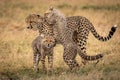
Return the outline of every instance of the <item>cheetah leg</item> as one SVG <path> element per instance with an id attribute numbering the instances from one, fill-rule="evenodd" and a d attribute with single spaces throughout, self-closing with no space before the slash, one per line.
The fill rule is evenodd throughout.
<path id="1" fill-rule="evenodd" d="M 38 66 L 40 59 L 40 54 L 39 53 L 34 51 L 33 54 L 34 52 L 34 59 L 33 62 L 35 71 L 36 70 L 38 70 Z"/>
<path id="2" fill-rule="evenodd" d="M 83 53 L 86 54 L 86 42 L 79 42 L 82 44 L 79 44 L 78 49 L 78 53 L 80 57 L 82 56 L 79 54 Z M 83 60 L 81 60 L 83 64 L 84 65 L 85 65 L 89 62 L 88 61 L 82 58 L 81 59 Z"/>
<path id="3" fill-rule="evenodd" d="M 45 61 L 45 57 L 47 56 L 43 55 L 41 56 L 41 60 L 43 71 L 46 71 Z"/>
<path id="4" fill-rule="evenodd" d="M 80 49 L 78 52 L 78 53 L 81 58 L 81 53 L 87 54 L 86 53 L 86 47 L 84 46 L 80 47 L 80 45 L 78 49 Z M 85 65 L 89 62 L 88 61 L 82 58 L 82 60 L 81 60 L 83 65 Z"/>
<path id="5" fill-rule="evenodd" d="M 89 32 L 88 29 L 84 29 L 86 30 L 84 33 L 84 31 L 81 33 L 85 35 L 77 34 L 77 41 L 78 49 L 80 49 L 80 52 L 78 52 L 79 56 L 81 52 L 82 53 L 86 54 L 86 46 Z M 85 65 L 89 62 L 87 61 L 83 59 L 82 58 L 82 63 Z M 81 56 L 80 55 L 80 57 L 81 57 Z"/>
<path id="6" fill-rule="evenodd" d="M 77 54 L 77 47 L 76 49 L 72 47 L 74 46 L 71 45 L 66 46 L 64 47 L 64 51 L 63 58 L 65 62 L 70 68 L 72 70 L 74 68 L 78 68 L 79 66 L 79 65 L 76 61 L 75 59 Z"/>
<path id="7" fill-rule="evenodd" d="M 48 67 L 49 69 L 48 68 L 49 72 L 52 72 L 53 70 L 53 53 L 51 51 L 51 53 L 48 57 Z"/>

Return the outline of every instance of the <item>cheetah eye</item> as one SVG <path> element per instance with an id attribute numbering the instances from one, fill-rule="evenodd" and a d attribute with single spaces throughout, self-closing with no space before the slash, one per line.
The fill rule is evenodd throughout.
<path id="1" fill-rule="evenodd" d="M 55 42 L 55 40 L 50 40 L 50 42 Z"/>
<path id="2" fill-rule="evenodd" d="M 44 42 L 49 42 L 46 40 L 48 39 L 44 40 Z"/>
<path id="3" fill-rule="evenodd" d="M 33 26 L 37 24 L 37 22 L 33 21 L 31 21 L 30 24 L 31 25 Z"/>
<path id="4" fill-rule="evenodd" d="M 29 22 L 32 23 L 36 23 L 38 22 L 32 21 Z"/>
<path id="5" fill-rule="evenodd" d="M 49 40 L 49 42 L 52 42 L 52 40 Z"/>

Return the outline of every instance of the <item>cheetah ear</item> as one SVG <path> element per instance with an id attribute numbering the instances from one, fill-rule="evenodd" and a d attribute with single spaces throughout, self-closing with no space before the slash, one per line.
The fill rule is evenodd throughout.
<path id="1" fill-rule="evenodd" d="M 52 11 L 54 10 L 54 7 L 52 5 L 49 10 Z"/>

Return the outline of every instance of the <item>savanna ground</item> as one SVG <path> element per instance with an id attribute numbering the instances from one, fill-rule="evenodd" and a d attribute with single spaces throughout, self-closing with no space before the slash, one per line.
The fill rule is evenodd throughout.
<path id="1" fill-rule="evenodd" d="M 0 80 L 120 80 L 120 0 L 53 0 L 55 1 L 49 0 L 0 0 Z M 106 42 L 101 42 L 95 39 L 93 35 L 90 33 L 87 46 L 87 53 L 91 55 L 99 53 L 105 54 L 102 60 L 95 66 L 94 62 L 90 62 L 85 66 L 81 65 L 81 67 L 76 71 L 70 71 L 68 67 L 64 62 L 62 57 L 63 53 L 63 48 L 61 45 L 57 45 L 54 50 L 54 70 L 52 75 L 42 73 L 41 65 L 39 65 L 40 69 L 41 70 L 37 73 L 32 69 L 33 65 L 33 57 L 31 45 L 32 40 L 38 35 L 38 31 L 26 30 L 25 17 L 30 14 L 33 13 L 44 15 L 43 14 L 51 5 L 62 11 L 66 16 L 69 16 L 78 15 L 87 17 L 93 24 L 100 35 L 106 36 L 108 33 L 112 25 L 117 24 L 118 26 L 117 30 L 112 39 Z M 78 61 L 80 65 L 81 63 L 81 59 L 78 55 L 77 60 Z"/>

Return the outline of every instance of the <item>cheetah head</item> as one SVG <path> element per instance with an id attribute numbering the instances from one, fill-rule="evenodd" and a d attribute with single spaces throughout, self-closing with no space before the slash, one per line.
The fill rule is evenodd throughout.
<path id="1" fill-rule="evenodd" d="M 43 37 L 42 41 L 42 45 L 46 48 L 49 48 L 47 49 L 54 47 L 55 45 L 55 38 L 52 36 L 46 36 L 41 34 L 42 38 Z"/>
<path id="2" fill-rule="evenodd" d="M 40 15 L 35 14 L 31 14 L 27 16 L 25 20 L 26 24 L 27 24 L 27 28 L 30 29 L 36 30 L 42 28 L 43 24 L 42 26 L 43 21 L 43 17 Z"/>

